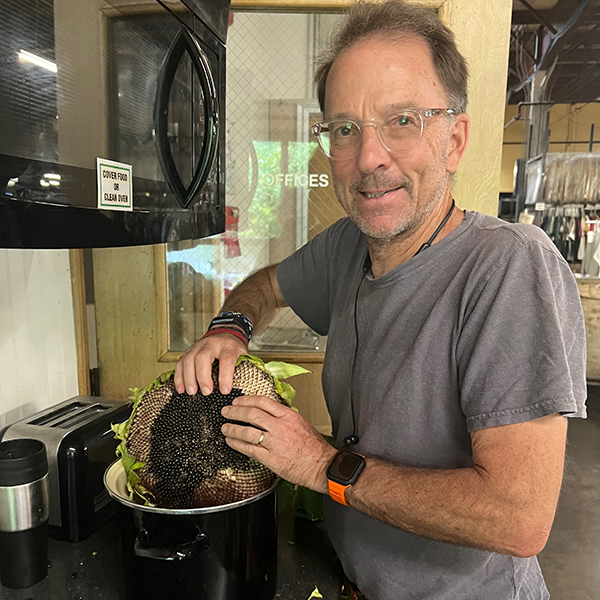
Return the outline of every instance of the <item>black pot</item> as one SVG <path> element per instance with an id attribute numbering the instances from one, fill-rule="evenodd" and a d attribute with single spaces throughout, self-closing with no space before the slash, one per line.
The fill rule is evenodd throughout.
<path id="1" fill-rule="evenodd" d="M 104 482 L 109 494 L 118 502 L 125 577 L 126 596 L 128 600 L 272 600 L 276 591 L 277 563 L 277 538 L 276 483 L 268 490 L 252 498 L 232 504 L 198 509 L 167 509 L 142 506 L 130 500 L 126 487 L 126 476 L 120 460 L 112 464 L 105 473 Z"/>

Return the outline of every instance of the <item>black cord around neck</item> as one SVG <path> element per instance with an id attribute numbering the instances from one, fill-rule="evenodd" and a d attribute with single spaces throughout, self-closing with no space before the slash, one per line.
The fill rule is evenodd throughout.
<path id="1" fill-rule="evenodd" d="M 417 255 L 426 249 L 430 247 L 438 235 L 446 224 L 450 218 L 452 214 L 455 207 L 455 202 L 452 198 L 452 203 L 450 208 L 448 212 L 443 220 L 434 232 L 427 242 L 425 242 L 413 256 L 413 257 Z"/>
<path id="2" fill-rule="evenodd" d="M 344 438 L 343 442 L 345 446 L 352 446 L 359 443 L 359 437 L 356 432 L 356 422 L 354 400 L 354 394 L 355 366 L 357 357 L 359 337 L 357 318 L 358 296 L 365 277 L 371 267 L 371 262 L 368 250 L 363 266 L 361 279 L 357 288 L 354 304 L 354 326 L 356 343 L 352 365 L 350 387 L 350 398 L 352 422 L 352 434 Z M 455 202 L 452 198 L 452 204 L 448 212 L 443 220 L 426 243 L 422 245 L 413 257 L 430 247 L 450 218 L 455 207 Z"/>

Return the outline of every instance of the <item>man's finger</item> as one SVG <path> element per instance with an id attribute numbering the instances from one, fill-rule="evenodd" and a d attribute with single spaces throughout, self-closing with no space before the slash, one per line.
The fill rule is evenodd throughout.
<path id="1" fill-rule="evenodd" d="M 244 396 L 240 396 L 234 399 L 232 403 L 233 407 L 256 407 L 274 417 L 282 417 L 286 415 L 290 409 L 282 404 L 265 396 L 251 395 L 246 395 Z"/>
<path id="2" fill-rule="evenodd" d="M 183 365 L 183 379 L 185 387 L 185 391 L 190 395 L 194 395 L 197 390 L 196 367 L 195 363 L 197 350 L 193 347 L 182 357 L 181 361 Z"/>
<path id="3" fill-rule="evenodd" d="M 201 393 L 205 396 L 207 396 L 211 394 L 213 390 L 212 366 L 215 356 L 211 353 L 204 351 L 205 352 L 200 352 L 195 356 L 194 367 L 195 380 L 199 383 Z"/>
<path id="4" fill-rule="evenodd" d="M 225 440 L 230 447 L 250 457 L 255 459 L 264 464 L 264 460 L 268 457 L 269 453 L 267 449 L 261 446 L 234 438 L 226 437 Z"/>
<path id="5" fill-rule="evenodd" d="M 225 423 L 221 428 L 221 432 L 227 437 L 234 438 L 252 444 L 263 446 L 265 445 L 265 440 L 266 432 L 258 428 L 239 425 L 231 423 Z"/>
<path id="6" fill-rule="evenodd" d="M 185 385 L 183 375 L 183 364 L 181 360 L 176 364 L 175 370 L 174 381 L 177 392 L 181 394 L 181 393 L 185 392 Z"/>
<path id="7" fill-rule="evenodd" d="M 227 419 L 231 421 L 237 421 L 253 425 L 263 430 L 269 430 L 272 425 L 273 416 L 267 412 L 255 406 L 235 406 L 231 405 L 223 407 L 221 414 Z"/>
<path id="8" fill-rule="evenodd" d="M 228 353 L 221 356 L 219 360 L 219 388 L 222 394 L 226 395 L 230 393 L 232 389 L 234 371 L 237 360 L 237 356 L 231 353 Z"/>

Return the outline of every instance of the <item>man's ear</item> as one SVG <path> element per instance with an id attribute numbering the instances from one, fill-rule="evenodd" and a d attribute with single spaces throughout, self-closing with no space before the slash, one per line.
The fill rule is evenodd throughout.
<path id="1" fill-rule="evenodd" d="M 454 118 L 452 124 L 448 144 L 447 173 L 454 173 L 457 169 L 467 148 L 468 144 L 470 129 L 470 117 L 465 113 L 460 113 Z"/>

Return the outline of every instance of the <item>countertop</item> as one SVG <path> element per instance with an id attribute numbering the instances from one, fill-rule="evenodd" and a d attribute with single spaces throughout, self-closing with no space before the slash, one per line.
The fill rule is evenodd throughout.
<path id="1" fill-rule="evenodd" d="M 0 600 L 126 600 L 125 595 L 121 559 L 120 538 L 117 518 L 113 517 L 106 524 L 87 539 L 78 543 L 63 542 L 48 538 L 49 571 L 45 580 L 27 589 L 16 590 L 0 587 Z M 316 585 L 325 600 L 338 600 L 341 583 L 341 568 L 330 542 L 323 522 L 313 522 L 292 516 L 290 512 L 282 512 L 279 518 L 278 582 L 275 600 L 307 600 Z"/>

